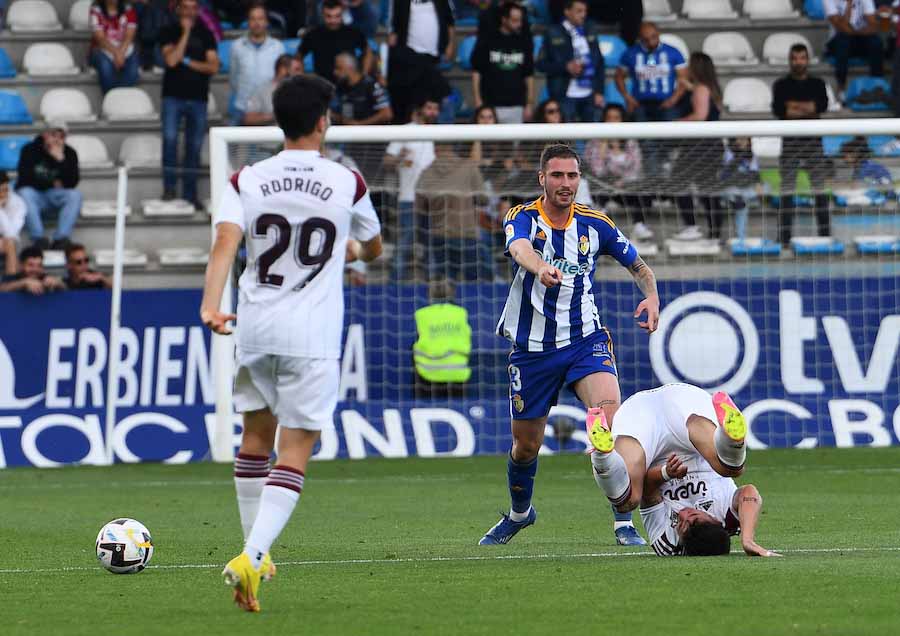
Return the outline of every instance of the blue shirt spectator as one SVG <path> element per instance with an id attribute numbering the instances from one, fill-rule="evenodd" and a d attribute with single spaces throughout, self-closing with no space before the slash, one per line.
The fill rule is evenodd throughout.
<path id="1" fill-rule="evenodd" d="M 639 42 L 627 49 L 621 58 L 620 65 L 628 75 L 632 82 L 631 96 L 639 102 L 648 101 L 662 102 L 670 98 L 678 87 L 677 69 L 686 67 L 686 62 L 679 50 L 665 43 L 660 43 L 653 49 L 647 49 L 643 43 Z"/>
<path id="2" fill-rule="evenodd" d="M 229 117 L 232 125 L 240 125 L 247 110 L 250 98 L 260 87 L 270 82 L 274 76 L 275 63 L 284 52 L 284 47 L 281 41 L 267 35 L 268 20 L 264 4 L 252 4 L 247 11 L 248 33 L 234 42 L 231 51 L 229 80 L 232 93 L 232 101 L 229 105 Z"/>

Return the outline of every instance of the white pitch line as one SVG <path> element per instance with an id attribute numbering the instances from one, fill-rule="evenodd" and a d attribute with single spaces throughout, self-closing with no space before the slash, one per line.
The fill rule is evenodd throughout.
<path id="1" fill-rule="evenodd" d="M 310 560 L 276 562 L 276 566 L 361 565 L 417 563 L 512 561 L 584 559 L 631 557 L 645 557 L 654 555 L 653 551 L 634 551 L 630 552 L 603 552 L 559 554 L 487 555 L 418 557 L 400 558 L 368 559 Z M 887 546 L 867 548 L 860 547 L 834 548 L 802 548 L 774 550 L 783 554 L 810 554 L 884 552 L 900 552 L 900 547 Z M 58 573 L 92 571 L 98 570 L 99 566 L 75 566 L 56 568 L 18 568 L 0 569 L 0 574 Z M 163 570 L 196 569 L 219 569 L 223 564 L 169 564 L 150 566 L 146 569 Z"/>

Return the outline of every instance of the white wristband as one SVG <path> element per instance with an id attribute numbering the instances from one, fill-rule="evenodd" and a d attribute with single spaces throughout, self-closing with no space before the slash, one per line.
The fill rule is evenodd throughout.
<path id="1" fill-rule="evenodd" d="M 666 469 L 666 465 L 664 463 L 661 468 L 661 475 L 663 479 L 663 481 L 668 481 L 670 480 L 670 476 L 668 474 Z"/>

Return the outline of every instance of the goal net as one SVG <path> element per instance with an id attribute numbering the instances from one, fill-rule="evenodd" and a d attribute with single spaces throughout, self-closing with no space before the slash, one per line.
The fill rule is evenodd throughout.
<path id="1" fill-rule="evenodd" d="M 317 458 L 504 453 L 510 445 L 509 343 L 496 334 L 496 324 L 508 293 L 512 265 L 504 253 L 503 216 L 510 207 L 539 197 L 538 160 L 545 143 L 565 140 L 582 156 L 582 185 L 576 200 L 607 212 L 657 275 L 662 309 L 659 332 L 648 338 L 632 315 L 642 297 L 626 270 L 609 258 L 598 267 L 593 285 L 601 322 L 611 330 L 623 398 L 670 381 L 729 391 L 751 420 L 751 445 L 757 448 L 896 444 L 900 434 L 900 283 L 900 218 L 895 181 L 900 169 L 900 120 L 881 120 L 739 121 L 700 123 L 331 127 L 326 154 L 363 174 L 383 224 L 385 254 L 371 265 L 347 267 L 344 358 L 335 433 L 325 434 Z M 471 333 L 466 382 L 427 381 L 413 359 L 417 310 L 439 302 L 464 307 Z M 282 136 L 277 128 L 216 128 L 210 136 L 213 209 L 232 171 L 278 152 Z M 216 337 L 213 346 L 217 385 L 217 424 L 213 456 L 222 462 L 231 458 L 241 428 L 229 397 L 234 348 L 229 339 Z M 544 453 L 584 451 L 583 409 L 565 388 L 549 421 Z"/>

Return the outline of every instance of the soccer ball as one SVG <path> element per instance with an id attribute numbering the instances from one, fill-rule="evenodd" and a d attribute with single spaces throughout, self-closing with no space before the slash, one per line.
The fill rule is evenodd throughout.
<path id="1" fill-rule="evenodd" d="M 96 550 L 97 558 L 101 565 L 109 571 L 118 574 L 128 574 L 140 572 L 144 569 L 151 559 L 154 551 L 151 536 L 148 529 L 138 521 L 128 518 L 118 518 L 108 523 L 101 528 L 96 541 Z"/>

